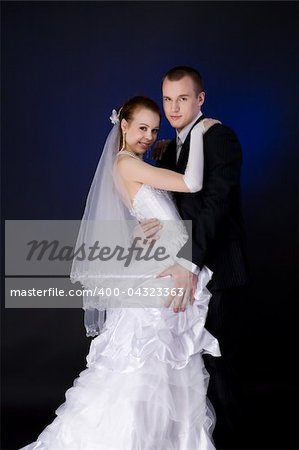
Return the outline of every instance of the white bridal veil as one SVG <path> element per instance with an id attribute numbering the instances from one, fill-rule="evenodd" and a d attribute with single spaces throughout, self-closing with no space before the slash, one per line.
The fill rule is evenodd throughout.
<path id="1" fill-rule="evenodd" d="M 113 126 L 108 136 L 89 191 L 77 239 L 70 276 L 72 283 L 80 282 L 86 291 L 83 295 L 83 308 L 85 312 L 85 325 L 88 336 L 95 336 L 100 333 L 105 320 L 105 311 L 112 298 L 105 295 L 105 289 L 108 287 L 113 289 L 119 279 L 126 276 L 126 269 L 120 261 L 94 258 L 89 249 L 97 244 L 99 248 L 103 245 L 111 250 L 119 245 L 125 248 L 129 245 L 133 230 L 139 222 L 130 214 L 130 207 L 125 199 L 121 199 L 115 167 L 115 158 L 119 151 L 120 135 L 120 127 L 117 113 L 114 109 L 110 118 Z"/>

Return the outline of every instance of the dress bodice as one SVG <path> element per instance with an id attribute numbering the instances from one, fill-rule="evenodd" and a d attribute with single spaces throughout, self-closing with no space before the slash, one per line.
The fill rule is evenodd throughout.
<path id="1" fill-rule="evenodd" d="M 180 217 L 176 207 L 172 193 L 164 190 L 158 189 L 148 185 L 143 184 L 140 188 L 136 194 L 133 199 L 132 204 L 131 214 L 135 216 L 139 220 L 149 219 L 154 217 L 160 220 L 180 220 Z"/>
<path id="2" fill-rule="evenodd" d="M 164 245 L 166 244 L 173 255 L 175 255 L 178 251 L 188 240 L 188 234 L 185 225 L 178 212 L 173 195 L 171 192 L 153 187 L 147 184 L 142 184 L 130 203 L 130 214 L 140 222 L 140 221 L 152 218 L 156 218 L 161 221 L 162 229 L 159 233 L 159 243 Z M 141 159 L 129 150 L 122 150 L 117 156 L 126 155 L 134 159 Z"/>
<path id="3" fill-rule="evenodd" d="M 152 218 L 156 218 L 159 219 L 163 229 L 159 232 L 159 243 L 165 245 L 174 256 L 187 241 L 188 235 L 185 225 L 178 212 L 172 193 L 143 184 L 134 197 L 132 203 L 131 214 L 139 221 Z"/>

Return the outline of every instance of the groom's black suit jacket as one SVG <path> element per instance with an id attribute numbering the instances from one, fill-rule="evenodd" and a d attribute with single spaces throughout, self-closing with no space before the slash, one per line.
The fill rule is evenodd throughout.
<path id="1" fill-rule="evenodd" d="M 216 124 L 204 134 L 204 177 L 202 190 L 196 193 L 175 193 L 175 198 L 180 215 L 185 220 L 192 220 L 192 261 L 201 268 L 206 264 L 213 272 L 213 277 L 209 287 L 212 291 L 240 286 L 244 285 L 247 281 L 246 266 L 244 255 L 244 240 L 243 221 L 241 209 L 240 180 L 240 172 L 242 161 L 242 153 L 238 139 L 231 129 L 221 124 Z M 181 150 L 179 160 L 176 164 L 176 140 L 171 141 L 161 159 L 156 165 L 184 174 L 188 159 L 190 142 L 190 131 Z M 186 244 L 180 251 L 178 256 L 190 259 Z M 201 116 L 194 126 L 205 117 Z"/>

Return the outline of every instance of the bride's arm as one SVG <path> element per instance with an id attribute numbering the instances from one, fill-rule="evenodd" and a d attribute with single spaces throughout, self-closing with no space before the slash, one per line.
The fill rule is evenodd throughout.
<path id="1" fill-rule="evenodd" d="M 203 135 L 205 131 L 213 125 L 220 122 L 210 119 L 206 119 L 198 123 L 193 129 L 191 133 L 190 148 L 188 161 L 185 172 L 186 173 L 182 174 L 166 169 L 158 168 L 132 158 L 122 158 L 117 165 L 121 175 L 128 181 L 134 181 L 149 185 L 153 187 L 169 191 L 184 192 L 196 192 L 202 190 L 203 172 Z"/>

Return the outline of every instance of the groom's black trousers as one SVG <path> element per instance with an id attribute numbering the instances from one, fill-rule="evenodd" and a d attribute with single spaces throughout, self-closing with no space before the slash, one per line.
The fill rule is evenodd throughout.
<path id="1" fill-rule="evenodd" d="M 214 336 L 218 339 L 220 345 L 221 357 L 214 357 L 210 355 L 204 355 L 204 360 L 206 368 L 210 375 L 208 391 L 208 397 L 214 407 L 216 414 L 216 426 L 213 435 L 217 449 L 242 448 L 242 443 L 238 442 L 238 436 L 241 432 L 243 403 L 241 392 L 240 359 L 242 340 L 242 329 L 243 323 L 241 310 L 241 306 L 244 302 L 245 289 L 241 287 L 215 291 L 210 299 L 209 308 L 206 324 L 206 329 Z"/>

